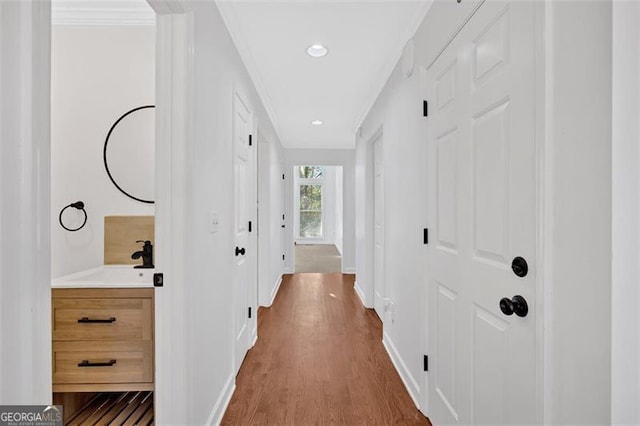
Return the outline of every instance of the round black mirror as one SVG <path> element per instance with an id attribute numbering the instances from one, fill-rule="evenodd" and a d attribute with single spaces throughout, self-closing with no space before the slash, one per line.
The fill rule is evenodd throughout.
<path id="1" fill-rule="evenodd" d="M 130 198 L 143 203 L 153 204 L 154 193 L 155 139 L 155 120 L 154 105 L 145 105 L 130 110 L 118 118 L 111 127 L 105 140 L 103 152 L 103 157 L 105 169 L 110 180 L 120 192 Z"/>

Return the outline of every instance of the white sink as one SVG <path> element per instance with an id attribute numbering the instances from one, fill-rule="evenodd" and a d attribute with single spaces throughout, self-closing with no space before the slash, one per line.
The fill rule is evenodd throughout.
<path id="1" fill-rule="evenodd" d="M 109 265 L 87 270 L 57 278 L 52 281 L 52 287 L 94 287 L 98 288 L 103 287 L 153 287 L 153 279 L 154 269 L 134 269 L 133 265 Z"/>

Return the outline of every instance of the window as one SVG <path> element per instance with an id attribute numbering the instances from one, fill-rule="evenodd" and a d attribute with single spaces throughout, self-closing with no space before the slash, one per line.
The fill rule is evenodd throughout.
<path id="1" fill-rule="evenodd" d="M 299 186 L 300 190 L 300 237 L 305 238 L 322 238 L 322 185 L 312 185 L 302 184 Z"/>
<path id="2" fill-rule="evenodd" d="M 323 178 L 323 168 L 320 166 L 299 166 L 299 179 L 319 179 Z"/>
<path id="3" fill-rule="evenodd" d="M 299 238 L 322 238 L 323 234 L 322 220 L 323 216 L 322 206 L 323 180 L 323 170 L 321 166 L 300 166 L 298 173 L 299 199 Z"/>

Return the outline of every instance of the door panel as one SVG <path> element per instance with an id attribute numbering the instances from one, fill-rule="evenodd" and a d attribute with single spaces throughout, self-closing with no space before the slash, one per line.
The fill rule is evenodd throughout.
<path id="1" fill-rule="evenodd" d="M 432 357 L 429 384 L 429 414 L 434 424 L 538 424 L 536 379 L 535 244 L 536 209 L 535 196 L 534 93 L 533 55 L 534 49 L 533 2 L 492 1 L 483 3 L 427 72 L 427 91 L 436 101 L 428 122 L 429 217 L 434 224 L 434 245 L 429 248 L 428 337 Z M 529 312 L 525 317 L 503 314 L 499 304 L 502 298 L 510 298 L 519 294 L 527 301 Z M 527 277 L 519 278 L 511 271 L 511 260 L 517 256 L 523 256 L 530 265 Z"/>
<path id="2" fill-rule="evenodd" d="M 443 248 L 448 248 L 454 251 L 457 249 L 457 241 L 456 188 L 457 165 L 456 160 L 456 132 L 454 128 L 440 137 L 437 143 L 437 161 L 436 165 L 437 173 L 437 202 L 438 208 L 437 223 L 438 233 L 437 233 L 439 245 Z"/>
<path id="3" fill-rule="evenodd" d="M 249 339 L 250 337 L 248 316 L 249 300 L 250 268 L 247 256 L 254 255 L 246 251 L 251 249 L 248 230 L 249 210 L 249 198 L 251 194 L 250 181 L 251 166 L 249 148 L 249 139 L 251 114 L 242 99 L 236 94 L 234 101 L 234 132 L 233 136 L 234 174 L 234 237 L 237 250 L 233 248 L 235 253 L 234 294 L 234 367 L 237 372 L 250 345 Z"/>

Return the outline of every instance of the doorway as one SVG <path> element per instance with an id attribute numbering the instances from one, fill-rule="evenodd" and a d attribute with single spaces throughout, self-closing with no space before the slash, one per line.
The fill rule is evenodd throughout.
<path id="1" fill-rule="evenodd" d="M 293 168 L 294 183 L 293 188 L 293 202 L 294 226 L 293 230 L 294 248 L 294 269 L 295 273 L 316 272 L 342 272 L 343 232 L 343 205 L 344 183 L 342 166 L 310 165 L 298 165 Z"/>
<path id="2" fill-rule="evenodd" d="M 126 13 L 107 23 L 89 14 L 91 8 L 69 11 L 54 0 L 51 37 L 51 217 L 52 353 L 52 401 L 63 406 L 64 422 L 81 422 L 83 418 L 120 423 L 154 419 L 154 289 L 152 284 L 157 241 L 155 233 L 155 125 L 156 15 L 146 1 L 138 0 L 129 6 L 141 11 L 135 24 Z M 136 285 L 123 289 L 121 284 L 132 281 Z"/>
<path id="3" fill-rule="evenodd" d="M 383 151 L 382 132 L 374 138 L 373 144 L 374 184 L 374 285 L 374 307 L 380 319 L 384 322 L 385 318 L 384 311 L 385 286 L 384 249 L 384 234 L 385 230 L 384 221 L 384 198 L 385 193 L 384 188 L 384 170 Z"/>

